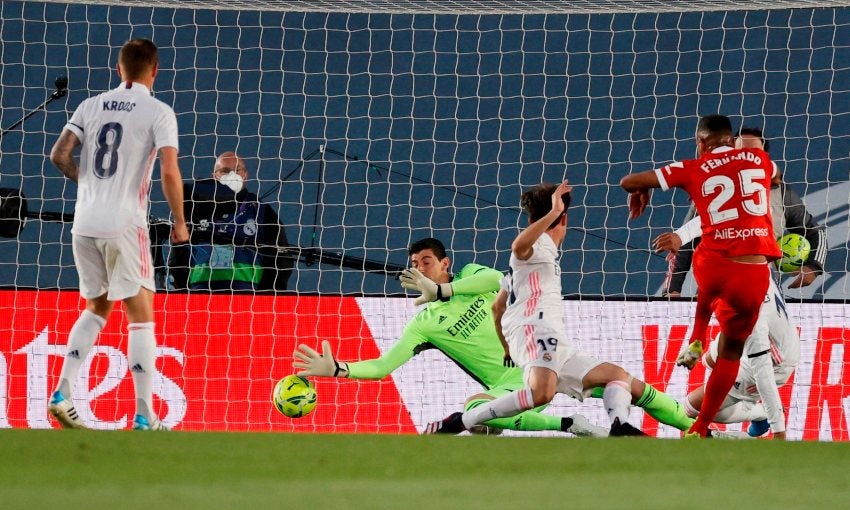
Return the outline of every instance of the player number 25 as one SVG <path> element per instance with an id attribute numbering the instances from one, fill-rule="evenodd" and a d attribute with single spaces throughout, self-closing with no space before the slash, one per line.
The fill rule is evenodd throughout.
<path id="1" fill-rule="evenodd" d="M 736 182 L 731 178 L 724 175 L 714 175 L 705 180 L 702 187 L 703 196 L 707 197 L 712 195 L 718 190 L 717 194 L 711 201 L 708 208 L 712 224 L 716 225 L 723 222 L 737 219 L 740 214 L 737 207 L 731 207 L 723 208 L 736 193 Z M 765 169 L 747 169 L 739 171 L 740 197 L 754 197 L 743 201 L 741 205 L 746 213 L 755 216 L 762 216 L 767 214 L 768 208 L 766 189 L 764 185 L 757 181 L 765 178 Z"/>
<path id="2" fill-rule="evenodd" d="M 109 178 L 116 172 L 118 164 L 118 149 L 121 143 L 123 132 L 123 126 L 119 123 L 114 122 L 104 123 L 97 136 L 97 150 L 95 154 L 93 171 L 96 176 L 103 179 Z"/>

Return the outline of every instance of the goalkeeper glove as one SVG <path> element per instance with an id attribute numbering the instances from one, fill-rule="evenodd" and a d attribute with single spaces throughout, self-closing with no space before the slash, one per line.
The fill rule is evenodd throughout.
<path id="1" fill-rule="evenodd" d="M 685 350 L 678 356 L 676 363 L 677 366 L 683 366 L 690 370 L 695 366 L 697 362 L 701 357 L 704 351 L 703 350 L 702 342 L 699 340 L 695 340 L 689 344 Z"/>
<path id="2" fill-rule="evenodd" d="M 293 352 L 293 357 L 297 359 L 293 363 L 293 367 L 303 369 L 295 374 L 301 376 L 347 377 L 349 372 L 347 363 L 341 363 L 336 361 L 331 352 L 329 341 L 322 341 L 322 353 L 321 355 L 309 346 L 302 344 Z"/>
<path id="3" fill-rule="evenodd" d="M 410 268 L 402 271 L 399 277 L 402 287 L 409 290 L 417 290 L 422 293 L 415 301 L 416 306 L 437 300 L 446 301 L 454 294 L 450 283 L 438 284 L 433 281 L 414 268 Z"/>

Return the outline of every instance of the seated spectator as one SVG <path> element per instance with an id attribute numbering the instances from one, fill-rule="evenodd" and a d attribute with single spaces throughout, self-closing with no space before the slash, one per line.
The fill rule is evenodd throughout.
<path id="1" fill-rule="evenodd" d="M 168 265 L 174 288 L 218 291 L 243 290 L 266 291 L 285 291 L 291 274 L 293 262 L 291 257 L 284 256 L 279 249 L 289 246 L 284 229 L 277 214 L 270 205 L 259 202 L 257 195 L 248 191 L 244 185 L 249 176 L 244 160 L 233 152 L 225 152 L 217 158 L 211 178 L 188 183 L 185 188 L 185 216 L 189 224 L 190 244 L 171 247 Z"/>

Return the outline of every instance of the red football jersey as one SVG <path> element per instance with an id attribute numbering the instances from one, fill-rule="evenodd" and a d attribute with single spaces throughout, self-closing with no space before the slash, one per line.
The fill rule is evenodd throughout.
<path id="1" fill-rule="evenodd" d="M 753 148 L 735 149 L 727 147 L 720 147 L 698 159 L 681 161 L 655 170 L 662 189 L 667 190 L 672 187 L 682 187 L 690 196 L 700 217 L 702 226 L 702 239 L 699 249 L 712 251 L 727 257 L 747 255 L 764 255 L 770 260 L 778 259 L 781 255 L 773 230 L 769 198 L 770 184 L 775 168 L 768 154 L 760 149 Z"/>

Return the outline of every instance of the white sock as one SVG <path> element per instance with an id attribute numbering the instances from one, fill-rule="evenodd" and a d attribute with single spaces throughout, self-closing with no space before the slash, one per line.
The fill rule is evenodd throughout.
<path id="1" fill-rule="evenodd" d="M 696 418 L 699 412 L 691 403 L 687 396 L 684 400 L 684 404 L 683 406 L 685 410 L 687 416 L 691 418 Z"/>
<path id="2" fill-rule="evenodd" d="M 71 400 L 74 386 L 81 366 L 86 359 L 93 345 L 106 322 L 103 318 L 88 310 L 84 310 L 71 329 L 68 339 L 67 351 L 63 363 L 57 388 L 67 399 Z"/>
<path id="3" fill-rule="evenodd" d="M 764 420 L 767 419 L 766 413 L 762 403 L 755 404 L 748 402 L 740 401 L 733 405 L 720 410 L 715 417 L 713 421 L 719 423 L 738 423 L 748 421 Z"/>
<path id="4" fill-rule="evenodd" d="M 532 393 L 530 389 L 524 388 L 497 398 L 463 413 L 463 422 L 466 429 L 494 418 L 514 416 L 522 412 L 534 408 Z"/>
<path id="5" fill-rule="evenodd" d="M 603 394 L 603 402 L 612 424 L 615 419 L 619 418 L 620 423 L 624 423 L 628 420 L 632 397 L 629 383 L 622 381 L 616 380 L 608 383 L 605 387 Z"/>
<path id="6" fill-rule="evenodd" d="M 147 323 L 132 323 L 128 325 L 128 358 L 130 369 L 133 379 L 136 397 L 137 413 L 152 421 L 156 419 L 152 410 L 152 382 L 155 371 L 155 354 L 156 342 L 154 334 L 154 322 Z"/>

